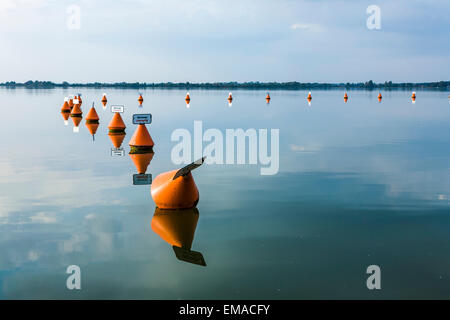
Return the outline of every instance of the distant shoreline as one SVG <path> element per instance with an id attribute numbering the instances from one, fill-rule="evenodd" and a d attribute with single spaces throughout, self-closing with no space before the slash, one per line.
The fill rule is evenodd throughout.
<path id="1" fill-rule="evenodd" d="M 290 82 L 242 82 L 244 83 L 232 82 L 202 83 L 192 83 L 188 82 L 182 83 L 174 83 L 170 82 L 160 83 L 128 83 L 124 82 L 116 83 L 101 83 L 97 82 L 91 83 L 67 83 L 69 82 L 56 83 L 48 81 L 28 81 L 24 83 L 17 83 L 13 81 L 0 83 L 0 87 L 10 88 L 41 89 L 66 88 L 111 88 L 132 89 L 136 90 L 141 89 L 183 89 L 187 90 L 194 89 L 212 89 L 216 90 L 225 89 L 232 90 L 241 89 L 268 90 L 300 90 L 329 89 L 353 89 L 374 90 L 378 89 L 389 90 L 409 90 L 414 89 L 437 90 L 444 91 L 450 89 L 450 81 L 427 82 L 421 83 L 395 83 L 388 81 L 381 83 L 377 83 L 371 81 L 356 83 L 312 83 Z"/>

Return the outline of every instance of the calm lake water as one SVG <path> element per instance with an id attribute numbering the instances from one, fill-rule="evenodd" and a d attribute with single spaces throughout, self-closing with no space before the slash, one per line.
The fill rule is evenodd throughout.
<path id="1" fill-rule="evenodd" d="M 416 298 L 450 298 L 450 106 L 447 92 L 418 92 L 416 104 L 411 103 L 409 91 L 383 92 L 383 102 L 377 102 L 377 91 L 350 91 L 348 104 L 343 101 L 343 91 L 314 91 L 311 107 L 307 104 L 305 91 L 272 91 L 270 105 L 265 102 L 266 91 L 235 90 L 232 107 L 225 101 L 229 91 L 192 90 L 190 108 L 186 108 L 183 90 L 145 90 L 143 108 L 138 108 L 136 90 L 93 89 L 15 90 L 0 89 L 1 108 L 0 199 L 0 298 L 114 299 L 119 298 L 172 299 L 191 299 Z M 260 175 L 260 165 L 204 165 L 193 172 L 200 193 L 199 214 L 191 249 L 203 254 L 207 267 L 178 260 L 171 246 L 152 230 L 151 223 L 155 208 L 148 185 L 132 185 L 137 170 L 130 157 L 128 143 L 135 129 L 131 119 L 133 113 L 152 113 L 153 123 L 148 127 L 155 144 L 155 154 L 147 170 L 154 178 L 162 172 L 181 168 L 171 161 L 171 151 L 176 142 L 171 141 L 171 132 L 180 127 L 192 132 L 195 120 L 203 120 L 203 129 L 216 128 L 223 132 L 228 128 L 280 129 L 279 173 L 269 176 Z M 60 112 L 64 97 L 77 92 L 82 92 L 84 117 L 94 100 L 101 122 L 94 141 L 82 119 L 79 132 L 74 134 L 71 118 L 66 126 Z M 107 127 L 113 113 L 102 108 L 100 101 L 103 92 L 107 92 L 108 104 L 125 104 L 124 120 L 127 125 L 123 156 L 110 154 L 112 146 Z M 68 290 L 66 269 L 70 264 L 81 267 L 81 290 Z M 381 290 L 367 290 L 368 265 L 378 265 L 381 269 Z"/>

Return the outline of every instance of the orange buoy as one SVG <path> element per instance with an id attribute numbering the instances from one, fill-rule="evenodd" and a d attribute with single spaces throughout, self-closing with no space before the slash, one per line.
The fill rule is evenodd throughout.
<path id="1" fill-rule="evenodd" d="M 120 114 L 121 113 L 114 113 L 114 114 L 108 126 L 109 132 L 124 132 L 124 131 L 126 128 L 125 124 Z"/>
<path id="2" fill-rule="evenodd" d="M 143 102 L 143 98 L 141 93 L 138 98 L 138 101 L 141 106 Z"/>
<path id="3" fill-rule="evenodd" d="M 73 98 L 74 97 L 69 97 L 68 103 L 71 110 L 74 106 L 73 99 Z"/>
<path id="4" fill-rule="evenodd" d="M 79 131 L 79 125 L 82 119 L 82 116 L 81 115 L 71 116 L 74 125 L 73 130 L 73 132 L 78 133 Z"/>
<path id="5" fill-rule="evenodd" d="M 378 101 L 381 102 L 382 98 L 381 92 L 379 92 L 378 97 Z"/>
<path id="6" fill-rule="evenodd" d="M 78 94 L 78 99 L 80 106 L 82 103 L 81 94 Z"/>
<path id="7" fill-rule="evenodd" d="M 269 94 L 270 93 L 267 93 L 266 98 L 265 97 L 266 101 L 267 104 L 270 102 L 271 98 Z"/>
<path id="8" fill-rule="evenodd" d="M 87 120 L 85 124 L 93 138 L 94 141 L 95 139 L 94 135 L 95 135 L 99 126 L 98 120 L 95 124 L 95 122 L 89 122 Z"/>
<path id="9" fill-rule="evenodd" d="M 415 103 L 416 97 L 416 93 L 414 92 L 412 92 L 412 97 L 411 95 L 412 103 Z"/>
<path id="10" fill-rule="evenodd" d="M 68 121 L 70 114 L 67 112 L 61 112 L 61 114 L 64 120 L 64 124 L 67 126 L 68 125 Z"/>
<path id="11" fill-rule="evenodd" d="M 74 104 L 74 106 L 71 111 L 70 116 L 73 117 L 81 116 L 82 112 L 82 111 L 79 104 Z"/>
<path id="12" fill-rule="evenodd" d="M 68 102 L 68 98 L 66 98 L 68 97 L 64 98 L 64 102 L 62 108 L 61 107 L 61 112 L 66 113 L 70 113 L 71 109 Z"/>
<path id="13" fill-rule="evenodd" d="M 197 208 L 184 209 L 178 210 L 163 210 L 157 207 L 155 210 L 151 223 L 152 230 L 166 242 L 172 246 L 176 256 L 179 260 L 203 266 L 206 266 L 206 263 L 201 252 L 191 251 L 193 241 L 199 217 L 199 212 Z"/>
<path id="14" fill-rule="evenodd" d="M 153 152 L 148 152 L 150 153 L 130 153 L 129 155 L 133 162 L 139 174 L 145 174 L 147 170 L 148 166 L 153 158 L 154 154 Z"/>
<path id="15" fill-rule="evenodd" d="M 190 106 L 190 96 L 189 91 L 186 95 L 185 100 L 187 108 L 191 107 Z"/>
<path id="16" fill-rule="evenodd" d="M 311 92 L 309 92 L 307 97 L 308 105 L 312 105 L 311 104 L 312 97 Z"/>
<path id="17" fill-rule="evenodd" d="M 108 135 L 113 145 L 116 149 L 119 149 L 121 146 L 125 137 L 126 133 L 124 132 L 109 132 Z"/>
<path id="18" fill-rule="evenodd" d="M 229 106 L 232 106 L 233 96 L 232 98 L 232 94 L 230 91 L 228 98 L 227 98 Z"/>
<path id="19" fill-rule="evenodd" d="M 86 116 L 86 123 L 99 123 L 99 117 L 96 111 L 93 103 L 91 108 Z"/>
<path id="20" fill-rule="evenodd" d="M 130 147 L 130 153 L 145 153 L 152 152 L 154 144 L 154 143 L 145 125 L 146 124 L 138 124 L 138 126 L 133 135 L 129 143 Z"/>
<path id="21" fill-rule="evenodd" d="M 348 96 L 347 92 L 345 92 L 344 97 L 344 102 L 346 103 L 348 100 Z"/>
<path id="22" fill-rule="evenodd" d="M 203 164 L 205 157 L 186 166 L 179 170 L 175 170 L 163 173 L 157 176 L 151 186 L 151 195 L 157 207 L 163 209 L 185 209 L 195 207 L 199 200 L 199 193 L 193 178 L 191 171 Z"/>
<path id="23" fill-rule="evenodd" d="M 103 104 L 104 102 L 104 106 L 107 102 L 106 93 L 104 93 L 102 98 L 101 101 Z"/>

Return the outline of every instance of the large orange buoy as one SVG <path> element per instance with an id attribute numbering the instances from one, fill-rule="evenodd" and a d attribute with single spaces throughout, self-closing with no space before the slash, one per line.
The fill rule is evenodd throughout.
<path id="1" fill-rule="evenodd" d="M 72 117 L 81 116 L 82 112 L 82 111 L 79 104 L 74 104 L 74 105 L 71 111 L 70 116 Z"/>
<path id="2" fill-rule="evenodd" d="M 148 166 L 153 158 L 154 154 L 153 152 L 148 152 L 150 153 L 130 153 L 129 155 L 133 162 L 139 174 L 145 174 L 147 170 Z"/>
<path id="3" fill-rule="evenodd" d="M 68 98 L 66 98 L 68 97 L 64 98 L 64 102 L 62 108 L 61 107 L 61 112 L 66 113 L 70 113 L 71 109 L 68 103 Z"/>
<path id="4" fill-rule="evenodd" d="M 82 119 L 82 116 L 81 115 L 71 116 L 74 125 L 73 130 L 73 132 L 78 133 L 79 131 L 79 125 Z"/>
<path id="5" fill-rule="evenodd" d="M 176 210 L 163 210 L 159 208 L 156 208 L 151 222 L 151 229 L 164 240 L 172 246 L 177 257 L 180 260 L 203 266 L 207 266 L 201 252 L 191 251 L 193 241 L 199 217 L 199 210 L 195 208 Z"/>
<path id="6" fill-rule="evenodd" d="M 61 112 L 61 114 L 64 120 L 64 124 L 67 126 L 68 125 L 68 121 L 70 114 L 67 112 Z"/>
<path id="7" fill-rule="evenodd" d="M 379 92 L 378 97 L 378 101 L 381 102 L 382 98 L 381 92 Z"/>
<path id="8" fill-rule="evenodd" d="M 345 92 L 344 97 L 344 102 L 346 103 L 348 100 L 348 96 L 347 92 Z"/>
<path id="9" fill-rule="evenodd" d="M 109 132 L 124 132 L 124 131 L 126 128 L 125 124 L 120 114 L 120 113 L 115 112 L 117 113 L 114 113 L 113 117 L 110 122 L 108 126 Z"/>
<path id="10" fill-rule="evenodd" d="M 113 145 L 116 149 L 120 149 L 125 137 L 126 133 L 124 132 L 109 132 L 108 135 Z"/>
<path id="11" fill-rule="evenodd" d="M 138 124 L 138 126 L 131 139 L 129 143 L 130 147 L 130 153 L 144 153 L 151 152 L 153 149 L 154 143 L 145 125 L 146 124 Z"/>
<path id="12" fill-rule="evenodd" d="M 89 123 L 99 123 L 99 117 L 96 111 L 93 103 L 91 108 L 86 116 L 86 122 Z"/>
<path id="13" fill-rule="evenodd" d="M 183 209 L 195 207 L 199 200 L 199 193 L 193 178 L 191 171 L 203 164 L 205 157 L 186 166 L 179 170 L 175 170 L 163 173 L 156 177 L 151 186 L 151 194 L 156 206 L 162 209 Z"/>
<path id="14" fill-rule="evenodd" d="M 266 102 L 267 104 L 270 103 L 271 98 L 269 93 L 267 93 L 266 98 Z"/>

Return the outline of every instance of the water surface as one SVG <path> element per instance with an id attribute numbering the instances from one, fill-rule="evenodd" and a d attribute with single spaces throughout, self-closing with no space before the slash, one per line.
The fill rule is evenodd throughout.
<path id="1" fill-rule="evenodd" d="M 239 90 L 234 92 L 231 108 L 226 100 L 229 91 L 192 90 L 190 108 L 184 102 L 185 90 L 145 90 L 142 110 L 137 105 L 138 93 L 132 90 L 107 90 L 109 104 L 125 104 L 124 119 L 127 125 L 123 156 L 112 155 L 107 126 L 113 114 L 101 107 L 100 98 L 105 89 L 45 90 L 0 89 L 1 105 L 0 131 L 2 151 L 0 155 L 0 298 L 114 299 L 119 298 L 169 299 L 291 299 L 314 298 L 450 298 L 450 106 L 446 92 L 419 92 L 415 105 L 410 102 L 410 91 L 384 92 L 381 104 L 376 99 L 378 92 L 350 91 L 348 103 L 344 103 L 342 91 L 314 91 L 311 107 L 307 104 L 305 91 L 272 91 L 270 105 L 265 102 L 266 91 Z M 128 154 L 128 142 L 135 128 L 131 121 L 132 113 L 149 112 L 154 116 L 149 130 L 155 143 L 155 153 L 147 171 L 155 177 L 162 172 L 180 168 L 171 162 L 171 133 L 178 128 L 193 130 L 194 120 L 202 120 L 204 129 L 251 128 L 280 128 L 280 163 L 278 175 L 261 176 L 258 165 L 205 165 L 193 172 L 200 192 L 199 213 L 192 249 L 202 253 L 208 266 L 204 267 L 178 260 L 169 244 L 161 239 L 150 227 L 155 208 L 148 185 L 133 186 L 133 176 L 137 171 Z M 94 100 L 101 122 L 94 141 L 82 119 L 79 132 L 74 134 L 71 118 L 66 126 L 60 112 L 64 97 L 75 92 L 82 92 L 84 116 Z M 66 289 L 66 267 L 77 264 L 82 270 L 82 290 Z M 382 290 L 368 291 L 366 268 L 373 264 L 379 265 L 382 273 Z"/>

